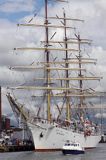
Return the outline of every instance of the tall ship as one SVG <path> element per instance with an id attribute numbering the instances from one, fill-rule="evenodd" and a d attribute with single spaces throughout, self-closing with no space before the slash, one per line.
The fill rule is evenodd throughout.
<path id="1" fill-rule="evenodd" d="M 22 24 L 18 24 L 19 27 L 30 27 L 39 28 L 39 33 L 42 28 L 45 33 L 39 39 L 40 47 L 38 47 L 38 43 L 32 47 L 19 47 L 14 49 L 18 54 L 18 51 L 24 52 L 29 51 L 28 52 L 32 51 L 40 57 L 38 61 L 34 59 L 33 63 L 29 65 L 17 66 L 11 66 L 10 69 L 15 71 L 19 70 L 24 72 L 34 72 L 34 82 L 26 83 L 19 86 L 13 87 L 9 87 L 7 93 L 7 98 L 13 110 L 17 117 L 21 117 L 22 119 L 29 129 L 31 131 L 35 147 L 35 151 L 56 151 L 60 150 L 67 140 L 68 141 L 72 142 L 74 141 L 78 142 L 84 149 L 95 148 L 98 144 L 101 138 L 101 132 L 99 126 L 92 121 L 87 113 L 87 109 L 90 107 L 90 103 L 88 103 L 87 99 L 91 99 L 94 97 L 100 96 L 100 93 L 96 91 L 93 87 L 89 87 L 89 83 L 94 84 L 94 81 L 100 80 L 103 77 L 88 74 L 87 70 L 88 66 L 95 64 L 97 60 L 93 58 L 91 58 L 84 52 L 83 45 L 89 46 L 92 42 L 91 40 L 83 38 L 77 33 L 76 28 L 71 26 L 72 22 L 82 23 L 83 20 L 70 17 L 66 15 L 65 9 L 63 9 L 63 13 L 61 17 L 57 15 L 53 16 L 49 16 L 48 0 L 44 0 L 45 4 L 44 20 L 42 24 L 40 23 L 33 22 L 32 18 L 28 23 Z M 33 102 L 33 109 L 31 109 L 31 106 L 25 107 L 29 105 L 23 103 L 19 101 L 19 96 L 20 95 L 16 96 L 17 89 L 20 93 L 22 92 L 23 94 L 29 92 L 31 99 L 28 100 Z M 65 3 L 65 0 L 57 0 L 53 3 Z"/>

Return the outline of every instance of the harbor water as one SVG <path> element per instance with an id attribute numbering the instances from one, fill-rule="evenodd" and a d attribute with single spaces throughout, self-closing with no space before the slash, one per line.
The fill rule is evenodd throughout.
<path id="1" fill-rule="evenodd" d="M 90 150 L 88 150 L 84 153 L 86 154 L 78 155 L 65 155 L 65 156 L 60 152 L 54 152 L 50 153 L 50 152 L 41 153 L 30 151 L 32 152 L 14 152 L 0 153 L 0 160 L 106 160 L 106 143 L 102 144 L 99 144 L 97 148 Z"/>

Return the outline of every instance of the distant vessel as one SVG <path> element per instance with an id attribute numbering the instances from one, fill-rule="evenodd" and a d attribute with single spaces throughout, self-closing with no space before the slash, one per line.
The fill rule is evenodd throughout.
<path id="1" fill-rule="evenodd" d="M 55 151 L 60 150 L 67 140 L 68 139 L 71 143 L 74 138 L 84 149 L 91 148 L 95 148 L 99 142 L 101 138 L 101 133 L 99 127 L 93 122 L 89 118 L 86 113 L 87 108 L 89 107 L 85 99 L 95 97 L 100 95 L 100 93 L 89 87 L 87 85 L 85 86 L 83 82 L 88 81 L 100 80 L 103 77 L 91 76 L 87 76 L 87 71 L 85 68 L 86 64 L 95 64 L 97 59 L 90 58 L 85 54 L 81 52 L 81 45 L 86 44 L 88 45 L 91 44 L 91 40 L 85 39 L 81 39 L 80 34 L 74 34 L 73 38 L 70 37 L 69 31 L 76 28 L 69 26 L 69 21 L 78 21 L 83 22 L 83 20 L 78 19 L 74 19 L 67 17 L 65 12 L 63 9 L 63 17 L 56 16 L 54 17 L 48 17 L 48 0 L 45 0 L 45 19 L 44 24 L 29 23 L 32 21 L 27 24 L 18 24 L 18 26 L 32 26 L 36 27 L 45 28 L 45 40 L 42 40 L 44 47 L 33 47 L 15 48 L 16 51 L 23 51 L 32 50 L 39 51 L 39 55 L 43 50 L 44 55 L 40 56 L 45 59 L 42 62 L 41 58 L 40 61 L 28 66 L 18 66 L 10 67 L 10 69 L 15 70 L 23 70 L 34 71 L 36 78 L 33 80 L 37 83 L 33 86 L 23 85 L 16 87 L 9 88 L 9 91 L 7 95 L 8 100 L 14 112 L 18 118 L 21 114 L 21 118 L 25 121 L 31 132 L 33 138 L 36 151 Z M 10 89 L 14 92 L 14 90 L 26 90 L 28 91 L 32 90 L 36 93 L 30 96 L 35 100 L 35 113 L 29 109 L 26 109 L 25 105 L 21 104 L 16 97 L 13 96 Z M 63 39 L 59 40 L 62 35 L 57 40 L 53 40 L 55 36 L 58 29 L 63 31 Z M 50 20 L 54 20 L 53 22 L 57 21 L 62 24 L 52 25 Z M 53 34 L 50 38 L 49 34 L 52 27 Z M 37 100 L 42 103 L 36 105 Z M 63 0 L 57 0 L 61 2 L 66 2 Z"/>
<path id="2" fill-rule="evenodd" d="M 82 148 L 80 144 L 76 142 L 72 142 L 70 143 L 69 141 L 65 143 L 62 149 L 62 153 L 65 155 L 70 154 L 76 154 L 74 155 L 79 154 L 84 154 L 85 152 L 84 148 Z"/>

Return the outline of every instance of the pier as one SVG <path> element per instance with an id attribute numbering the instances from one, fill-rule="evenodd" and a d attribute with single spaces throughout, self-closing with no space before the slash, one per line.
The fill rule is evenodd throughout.
<path id="1" fill-rule="evenodd" d="M 13 145 L 7 146 L 9 145 L 5 146 L 7 145 L 3 146 L 0 146 L 0 152 L 15 152 L 28 151 L 33 151 L 34 150 L 34 146 L 32 145 Z"/>

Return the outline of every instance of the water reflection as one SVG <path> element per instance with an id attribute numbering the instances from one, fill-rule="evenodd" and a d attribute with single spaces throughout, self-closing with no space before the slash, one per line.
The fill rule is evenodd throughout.
<path id="1" fill-rule="evenodd" d="M 63 155 L 62 152 L 49 153 L 45 153 L 29 152 L 24 152 L 8 153 L 0 153 L 0 160 L 106 160 L 106 144 L 100 144 L 98 147 L 98 148 L 91 150 L 86 151 L 85 154 L 79 155 Z"/>

